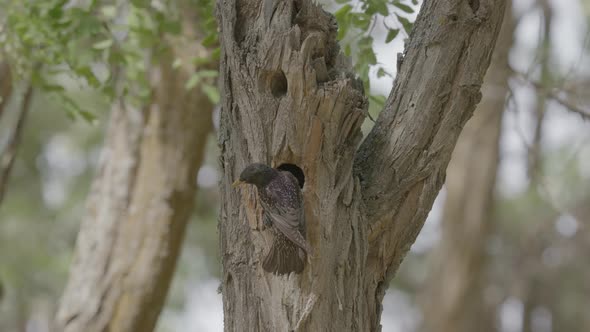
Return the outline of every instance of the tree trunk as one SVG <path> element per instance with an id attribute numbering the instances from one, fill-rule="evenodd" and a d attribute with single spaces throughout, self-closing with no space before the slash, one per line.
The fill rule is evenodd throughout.
<path id="1" fill-rule="evenodd" d="M 181 246 L 186 225 L 192 210 L 196 186 L 196 175 L 202 160 L 206 139 L 212 127 L 211 117 L 213 106 L 198 85 L 189 91 L 185 89 L 185 83 L 196 68 L 172 68 L 173 59 L 185 56 L 184 63 L 191 63 L 182 46 L 173 54 L 168 54 L 160 64 L 149 71 L 154 83 L 152 102 L 142 109 L 135 108 L 124 100 L 114 103 L 102 159 L 87 202 L 87 214 L 82 223 L 68 282 L 58 311 L 57 322 L 60 331 L 70 332 L 117 331 L 152 331 L 164 302 Z M 190 57 L 204 55 L 200 44 L 191 39 L 191 48 L 186 51 Z"/>
<path id="2" fill-rule="evenodd" d="M 334 18 L 309 0 L 275 1 L 218 0 L 222 50 L 222 111 L 219 137 L 222 168 L 220 230 L 223 271 L 222 285 L 225 331 L 380 331 L 381 302 L 388 284 L 418 233 L 444 180 L 446 167 L 460 131 L 481 98 L 480 88 L 503 17 L 504 0 L 459 1 L 427 1 L 419 14 L 396 82 L 384 109 L 370 134 L 360 147 L 361 134 L 360 127 L 366 114 L 367 103 L 361 83 L 352 77 L 350 62 L 340 53 L 336 38 L 336 24 Z M 271 165 L 292 164 L 301 168 L 305 175 L 304 197 L 308 239 L 315 253 L 301 275 L 277 276 L 264 273 L 259 263 L 270 245 L 271 235 L 263 227 L 255 189 L 234 190 L 229 185 L 250 162 L 263 162 Z"/>
<path id="3" fill-rule="evenodd" d="M 492 229 L 492 211 L 496 175 L 499 159 L 499 140 L 506 97 L 509 91 L 508 82 L 510 75 L 508 56 L 512 45 L 514 26 L 510 2 L 506 9 L 504 22 L 497 42 L 492 61 L 484 82 L 482 103 L 478 106 L 473 117 L 467 123 L 461 134 L 447 171 L 446 188 L 446 197 L 442 222 L 443 235 L 440 247 L 435 252 L 434 257 L 435 261 L 423 300 L 425 313 L 423 331 L 451 332 L 495 331 L 492 306 L 487 305 L 484 293 L 486 284 L 486 252 L 488 237 Z"/>

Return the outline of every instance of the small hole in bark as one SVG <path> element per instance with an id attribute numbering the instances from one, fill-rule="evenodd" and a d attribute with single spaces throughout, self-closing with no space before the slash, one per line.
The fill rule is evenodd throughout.
<path id="1" fill-rule="evenodd" d="M 280 70 L 273 73 L 270 79 L 270 88 L 271 92 L 274 97 L 278 98 L 286 94 L 288 86 L 287 78 L 282 70 Z"/>
<path id="2" fill-rule="evenodd" d="M 276 168 L 283 171 L 287 171 L 294 175 L 295 177 L 298 181 L 300 188 L 303 188 L 305 181 L 305 176 L 303 171 L 301 168 L 294 164 L 282 164 Z"/>
<path id="3" fill-rule="evenodd" d="M 458 19 L 458 15 L 456 14 L 451 14 L 449 17 L 451 21 L 456 22 Z"/>
<path id="4" fill-rule="evenodd" d="M 225 289 L 229 289 L 233 288 L 233 277 L 231 273 L 228 273 L 226 277 Z M 224 286 L 222 285 L 220 285 L 222 293 L 224 290 Z"/>

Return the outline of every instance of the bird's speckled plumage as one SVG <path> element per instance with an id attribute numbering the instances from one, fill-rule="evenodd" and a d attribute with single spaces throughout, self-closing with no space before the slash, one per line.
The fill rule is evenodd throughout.
<path id="1" fill-rule="evenodd" d="M 240 180 L 257 186 L 261 204 L 264 210 L 265 220 L 271 224 L 270 229 L 274 236 L 273 244 L 262 265 L 263 269 L 269 272 L 277 274 L 286 274 L 291 272 L 300 273 L 304 270 L 305 257 L 311 253 L 311 249 L 305 238 L 305 223 L 303 203 L 303 197 L 296 178 L 291 173 L 274 169 L 262 164 L 251 164 L 240 174 Z"/>

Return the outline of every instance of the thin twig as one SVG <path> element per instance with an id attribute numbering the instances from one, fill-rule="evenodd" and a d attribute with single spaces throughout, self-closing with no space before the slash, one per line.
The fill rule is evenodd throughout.
<path id="1" fill-rule="evenodd" d="M 553 100 L 560 104 L 566 108 L 570 111 L 579 114 L 583 118 L 590 121 L 590 110 L 585 109 L 582 107 L 573 103 L 569 99 L 565 98 L 560 95 L 560 91 L 553 89 L 547 89 L 546 92 L 548 97 Z M 531 80 L 527 81 L 537 89 L 546 89 L 541 83 Z"/>
<path id="2" fill-rule="evenodd" d="M 562 97 L 557 93 L 555 92 L 549 91 L 549 97 L 560 104 L 565 107 L 570 111 L 576 113 L 586 120 L 590 120 L 590 110 L 585 109 L 573 103 L 567 99 Z"/>
<path id="3" fill-rule="evenodd" d="M 590 109 L 587 109 L 572 102 L 568 99 L 563 97 L 560 92 L 563 92 L 556 89 L 549 89 L 539 82 L 527 77 L 523 74 L 513 69 L 511 69 L 515 76 L 521 80 L 533 86 L 534 88 L 539 90 L 542 89 L 546 91 L 548 97 L 553 100 L 560 104 L 566 108 L 570 111 L 579 115 L 586 120 L 590 120 Z"/>

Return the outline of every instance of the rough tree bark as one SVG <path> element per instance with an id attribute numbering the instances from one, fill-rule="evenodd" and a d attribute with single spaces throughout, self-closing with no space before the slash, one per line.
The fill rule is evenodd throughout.
<path id="1" fill-rule="evenodd" d="M 185 227 L 191 213 L 196 187 L 196 175 L 202 160 L 206 139 L 211 130 L 213 105 L 198 86 L 188 91 L 184 86 L 195 68 L 191 65 L 173 69 L 173 59 L 181 58 L 185 64 L 190 64 L 193 57 L 206 57 L 208 52 L 192 37 L 189 45 L 173 43 L 176 47 L 149 71 L 153 82 L 153 100 L 143 108 L 136 108 L 123 99 L 113 105 L 101 163 L 87 201 L 87 213 L 81 225 L 69 278 L 57 315 L 58 331 L 72 332 L 115 331 L 152 331 L 165 299 L 182 243 Z"/>
<path id="2" fill-rule="evenodd" d="M 366 113 L 367 104 L 361 84 L 353 77 L 350 64 L 340 52 L 336 39 L 336 25 L 332 16 L 307 0 L 283 1 L 218 0 L 218 14 L 221 30 L 222 60 L 221 66 L 222 110 L 219 137 L 223 175 L 221 186 L 220 236 L 223 265 L 222 285 L 225 331 L 380 331 L 381 302 L 388 284 L 418 233 L 444 180 L 446 167 L 460 131 L 481 98 L 480 89 L 500 26 L 505 5 L 504 0 L 434 0 L 424 2 L 405 52 L 405 57 L 391 94 L 373 129 L 360 147 L 361 134 L 360 127 Z M 291 164 L 300 167 L 305 175 L 304 194 L 308 239 L 314 250 L 314 256 L 302 275 L 274 276 L 263 272 L 259 263 L 270 244 L 270 235 L 264 231 L 254 189 L 233 190 L 230 185 L 246 165 L 255 161 L 274 165 Z"/>
<path id="3" fill-rule="evenodd" d="M 510 0 L 507 7 L 503 24 L 483 86 L 483 97 L 473 116 L 467 123 L 460 136 L 447 169 L 446 188 L 446 196 L 442 221 L 442 239 L 439 248 L 434 251 L 434 265 L 430 273 L 431 277 L 422 298 L 424 311 L 423 331 L 452 332 L 495 331 L 494 323 L 495 319 L 491 304 L 487 303 L 484 295 L 486 283 L 486 253 L 489 234 L 492 230 L 492 210 L 496 175 L 499 159 L 499 140 L 506 97 L 509 91 L 508 82 L 511 72 L 507 61 L 512 44 L 514 28 Z"/>

